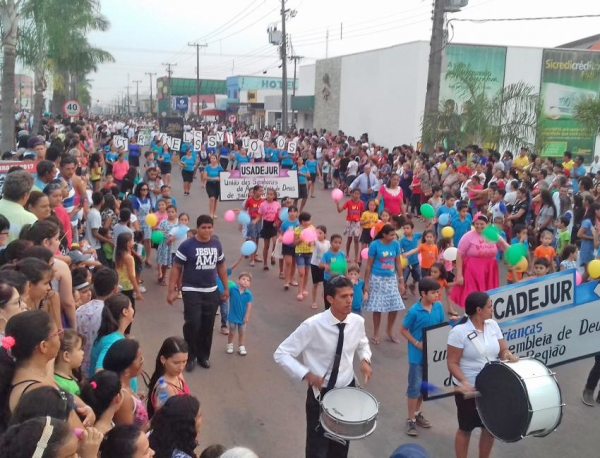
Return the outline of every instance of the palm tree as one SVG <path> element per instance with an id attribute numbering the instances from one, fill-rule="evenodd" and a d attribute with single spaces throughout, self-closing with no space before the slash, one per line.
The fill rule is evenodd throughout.
<path id="1" fill-rule="evenodd" d="M 23 9 L 22 35 L 18 47 L 18 54 L 23 64 L 33 70 L 35 79 L 34 114 L 33 132 L 38 132 L 45 103 L 43 95 L 47 87 L 47 74 L 50 69 L 54 71 L 57 91 L 63 86 L 55 75 L 68 74 L 73 65 L 79 65 L 77 72 L 82 75 L 96 70 L 96 64 L 111 60 L 112 56 L 104 51 L 91 47 L 87 41 L 86 34 L 91 30 L 106 31 L 109 26 L 108 20 L 100 14 L 99 0 L 28 0 Z M 66 98 L 66 96 L 58 99 L 53 105 L 54 114 L 59 113 Z M 90 55 L 82 60 L 82 52 L 90 52 Z M 69 18 L 69 26 L 65 27 L 64 18 Z M 88 65 L 82 68 L 81 63 Z M 72 93 L 71 97 L 77 96 Z"/>
<path id="2" fill-rule="evenodd" d="M 595 135 L 600 135 L 600 98 L 597 97 L 593 98 L 582 98 L 576 105 L 574 118 L 588 129 L 591 133 L 595 133 Z"/>
<path id="3" fill-rule="evenodd" d="M 456 143 L 451 147 L 463 147 L 470 144 L 486 145 L 516 149 L 525 146 L 533 146 L 540 117 L 540 99 L 533 87 L 522 82 L 506 86 L 495 94 L 490 95 L 488 89 L 491 76 L 475 72 L 467 64 L 459 63 L 447 71 L 446 78 L 450 80 L 458 98 L 465 101 L 463 105 L 463 111 L 459 116 L 454 110 L 454 101 L 442 101 L 440 111 L 423 117 L 423 142 L 430 144 L 439 144 L 451 139 Z"/>
<path id="4" fill-rule="evenodd" d="M 21 10 L 24 0 L 0 0 L 0 22 L 2 33 L 3 58 L 1 87 L 2 95 L 2 105 L 0 111 L 1 117 L 0 126 L 1 130 L 0 151 L 4 152 L 15 149 L 14 109 L 15 87 L 14 89 L 15 77 L 16 50 L 18 39 L 18 32 Z"/>

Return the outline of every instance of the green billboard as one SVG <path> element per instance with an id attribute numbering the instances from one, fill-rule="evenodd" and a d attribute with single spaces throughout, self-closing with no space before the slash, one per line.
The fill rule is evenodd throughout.
<path id="1" fill-rule="evenodd" d="M 546 49 L 543 54 L 541 85 L 541 97 L 543 105 L 543 120 L 537 134 L 542 135 L 544 146 L 542 156 L 555 157 L 562 156 L 565 151 L 570 151 L 575 155 L 583 155 L 588 161 L 594 152 L 595 135 L 590 133 L 587 129 L 574 119 L 575 107 L 581 99 L 589 97 L 597 97 L 600 90 L 600 53 L 585 51 Z"/>
<path id="2" fill-rule="evenodd" d="M 445 130 L 447 135 L 444 141 L 444 146 L 449 149 L 457 146 L 458 137 L 475 141 L 475 136 L 470 135 L 468 123 L 469 117 L 469 110 L 474 96 L 484 95 L 488 99 L 492 99 L 503 89 L 505 72 L 506 56 L 506 47 L 449 44 L 444 51 L 440 87 L 440 100 L 444 103 L 445 121 L 447 125 L 441 125 L 439 130 Z"/>

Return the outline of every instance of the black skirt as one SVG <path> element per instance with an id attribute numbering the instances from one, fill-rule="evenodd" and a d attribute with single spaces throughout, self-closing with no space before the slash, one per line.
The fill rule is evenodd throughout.
<path id="1" fill-rule="evenodd" d="M 262 228 L 260 233 L 260 237 L 264 239 L 270 239 L 276 236 L 277 236 L 277 229 L 274 221 L 263 221 L 263 223 Z"/>
<path id="2" fill-rule="evenodd" d="M 209 198 L 219 198 L 220 192 L 220 182 L 218 181 L 207 181 L 206 184 L 206 191 Z"/>
<path id="3" fill-rule="evenodd" d="M 189 183 L 193 182 L 194 178 L 194 173 L 195 172 L 191 171 L 182 170 L 181 172 L 182 178 L 184 182 Z"/>
<path id="4" fill-rule="evenodd" d="M 171 172 L 171 163 L 169 163 L 161 162 L 159 166 L 160 168 L 161 174 L 170 174 Z"/>

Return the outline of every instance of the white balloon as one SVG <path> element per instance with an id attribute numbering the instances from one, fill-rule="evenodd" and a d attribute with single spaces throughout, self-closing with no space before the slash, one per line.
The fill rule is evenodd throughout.
<path id="1" fill-rule="evenodd" d="M 454 261 L 456 260 L 458 251 L 456 247 L 449 247 L 444 251 L 443 256 L 447 261 Z"/>

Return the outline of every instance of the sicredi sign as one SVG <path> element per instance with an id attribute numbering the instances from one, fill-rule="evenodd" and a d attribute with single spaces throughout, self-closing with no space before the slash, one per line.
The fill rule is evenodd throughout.
<path id="1" fill-rule="evenodd" d="M 562 364 L 588 356 L 597 352 L 600 339 L 600 285 L 597 281 L 576 285 L 575 270 L 571 269 L 539 278 L 535 278 L 489 291 L 494 308 L 494 318 L 499 324 L 510 351 L 522 357 L 529 357 L 537 359 L 550 367 Z M 451 328 L 449 324 L 445 323 L 426 330 L 424 338 L 424 380 L 439 387 L 450 387 L 452 383 L 447 367 L 447 339 Z M 425 399 L 433 399 L 440 396 L 427 395 Z"/>

